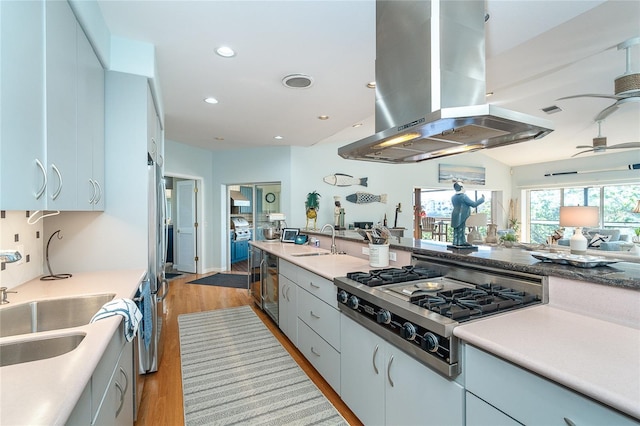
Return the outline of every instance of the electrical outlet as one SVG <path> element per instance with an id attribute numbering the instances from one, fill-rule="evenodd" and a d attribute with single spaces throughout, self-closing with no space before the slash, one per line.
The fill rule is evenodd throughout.
<path id="1" fill-rule="evenodd" d="M 22 258 L 16 262 L 16 266 L 17 265 L 25 263 L 26 253 L 25 255 L 24 249 L 24 245 L 21 244 L 16 246 L 16 250 L 21 254 Z"/>
<path id="2" fill-rule="evenodd" d="M 362 254 L 367 255 L 369 255 L 369 248 L 367 247 L 362 247 Z"/>
<path id="3" fill-rule="evenodd" d="M 396 253 L 394 252 L 389 252 L 389 260 L 391 261 L 395 261 L 397 260 Z"/>

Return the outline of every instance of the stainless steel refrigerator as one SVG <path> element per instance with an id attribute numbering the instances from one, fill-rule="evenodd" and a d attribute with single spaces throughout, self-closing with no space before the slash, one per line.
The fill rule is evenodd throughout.
<path id="1" fill-rule="evenodd" d="M 162 328 L 164 308 L 164 302 L 169 290 L 169 284 L 165 277 L 166 250 L 168 238 L 168 228 L 166 224 L 167 203 L 165 187 L 163 177 L 162 164 L 154 160 L 151 154 L 148 154 L 148 212 L 149 216 L 148 227 L 148 264 L 147 277 L 149 288 L 147 292 L 140 291 L 140 303 L 150 311 L 150 327 L 145 328 L 144 323 L 138 336 L 139 368 L 141 373 L 150 373 L 158 370 L 162 353 Z M 145 305 L 145 297 L 150 298 Z"/>

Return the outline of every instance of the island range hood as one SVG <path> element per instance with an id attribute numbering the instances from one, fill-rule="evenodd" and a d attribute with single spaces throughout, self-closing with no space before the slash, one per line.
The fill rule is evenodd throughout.
<path id="1" fill-rule="evenodd" d="M 485 69 L 485 21 L 484 2 L 475 0 L 467 1 L 445 0 L 391 1 L 377 0 L 376 5 L 376 76 L 375 135 L 339 148 L 338 153 L 342 158 L 389 163 L 412 163 L 477 150 L 497 147 L 542 138 L 553 130 L 553 122 L 484 103 L 486 96 Z"/>

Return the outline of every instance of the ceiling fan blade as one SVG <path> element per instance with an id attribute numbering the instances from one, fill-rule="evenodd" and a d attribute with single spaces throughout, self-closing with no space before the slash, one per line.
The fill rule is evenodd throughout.
<path id="1" fill-rule="evenodd" d="M 575 149 L 586 149 L 593 148 L 593 146 L 589 145 L 580 145 L 575 147 L 577 148 Z"/>
<path id="2" fill-rule="evenodd" d="M 578 95 L 574 95 L 565 97 L 562 97 L 555 100 L 563 100 L 577 98 L 587 97 L 604 98 L 618 100 L 624 99 L 626 97 L 624 96 L 613 95 L 603 94 L 582 94 Z"/>
<path id="3" fill-rule="evenodd" d="M 571 156 L 572 158 L 584 153 L 595 151 L 595 150 L 596 149 L 593 148 L 583 151 L 577 153 Z"/>
<path id="4" fill-rule="evenodd" d="M 617 102 L 607 107 L 598 113 L 598 114 L 594 119 L 596 122 L 604 120 L 610 115 L 620 108 L 618 102 Z"/>
<path id="5" fill-rule="evenodd" d="M 609 146 L 608 149 L 621 149 L 636 148 L 640 148 L 640 142 L 629 142 L 627 143 L 618 144 L 611 146 Z"/>

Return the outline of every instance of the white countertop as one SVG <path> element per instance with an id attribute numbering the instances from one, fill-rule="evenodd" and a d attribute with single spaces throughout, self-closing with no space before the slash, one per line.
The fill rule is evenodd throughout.
<path id="1" fill-rule="evenodd" d="M 477 347 L 514 363 L 612 407 L 640 419 L 640 330 L 573 312 L 550 305 L 540 305 L 457 326 L 454 331 L 455 336 Z"/>
<path id="2" fill-rule="evenodd" d="M 365 272 L 373 269 L 369 264 L 368 260 L 348 255 L 340 254 L 333 255 L 305 256 L 296 257 L 295 254 L 316 253 L 330 253 L 329 250 L 314 247 L 307 245 L 298 245 L 291 243 L 253 241 L 252 245 L 271 253 L 289 262 L 299 266 L 327 279 L 332 280 L 336 277 L 345 276 L 348 272 L 359 271 Z"/>
<path id="3" fill-rule="evenodd" d="M 62 336 L 81 332 L 87 335 L 75 350 L 63 355 L 43 360 L 8 366 L 0 368 L 0 425 L 51 425 L 64 424 L 71 413 L 102 356 L 112 335 L 120 325 L 121 317 L 115 316 L 80 327 L 36 333 L 41 337 Z M 115 293 L 115 298 L 132 298 L 145 274 L 144 270 L 125 270 L 74 274 L 70 279 L 51 281 L 33 280 L 10 289 L 19 293 L 9 295 L 10 304 L 2 305 L 0 310 L 24 302 L 73 296 L 109 293 Z M 35 334 L 0 338 L 0 342 L 4 343 L 35 338 Z"/>

